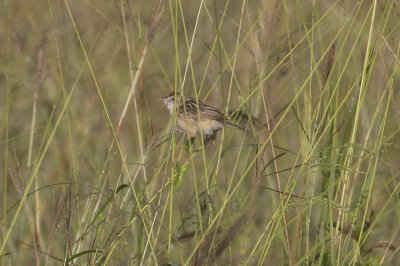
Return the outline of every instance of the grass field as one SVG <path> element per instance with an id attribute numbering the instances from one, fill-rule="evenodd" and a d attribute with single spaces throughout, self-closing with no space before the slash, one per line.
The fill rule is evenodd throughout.
<path id="1" fill-rule="evenodd" d="M 0 171 L 1 179 L 0 260 L 2 265 L 390 265 L 400 265 L 400 96 L 399 92 L 400 40 L 400 2 L 393 0 L 330 1 L 170 0 L 54 1 L 0 0 Z M 244 131 L 226 127 L 219 132 L 215 140 L 206 144 L 199 135 L 192 144 L 186 135 L 176 131 L 176 116 L 172 117 L 159 98 L 174 91 L 199 99 L 224 111 L 238 110 L 243 119 L 237 118 Z"/>

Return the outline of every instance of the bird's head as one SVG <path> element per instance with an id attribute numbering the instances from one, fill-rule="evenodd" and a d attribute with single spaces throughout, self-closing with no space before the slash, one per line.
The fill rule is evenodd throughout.
<path id="1" fill-rule="evenodd" d="M 179 102 L 179 101 L 181 97 L 181 96 L 179 92 L 173 92 L 168 95 L 164 97 L 160 97 L 160 98 L 167 107 L 171 114 L 173 114 L 174 107 L 175 103 L 175 101 L 178 106 Z M 176 101 L 175 100 L 176 97 Z"/>

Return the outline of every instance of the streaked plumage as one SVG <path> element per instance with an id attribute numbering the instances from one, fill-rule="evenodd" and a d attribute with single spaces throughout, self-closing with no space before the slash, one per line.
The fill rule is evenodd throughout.
<path id="1" fill-rule="evenodd" d="M 213 135 L 217 131 L 224 127 L 224 123 L 232 127 L 239 128 L 238 126 L 227 121 L 226 117 L 224 115 L 221 111 L 214 107 L 208 105 L 199 100 L 198 103 L 198 108 L 196 99 L 191 97 L 185 97 L 185 103 L 183 106 L 183 99 L 179 93 L 177 93 L 176 105 L 180 107 L 178 107 L 177 125 L 181 131 L 187 132 L 193 137 L 200 134 L 200 129 L 203 136 L 208 137 Z M 175 99 L 175 91 L 167 96 L 160 98 L 164 103 L 167 107 L 171 115 L 175 114 L 174 113 Z M 200 112 L 200 120 L 199 117 L 198 112 Z"/>

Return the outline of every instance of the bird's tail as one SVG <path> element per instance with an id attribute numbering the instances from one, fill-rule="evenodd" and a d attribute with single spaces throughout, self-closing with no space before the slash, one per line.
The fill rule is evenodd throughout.
<path id="1" fill-rule="evenodd" d="M 226 124 L 231 127 L 239 129 L 243 131 L 245 131 L 246 126 L 250 121 L 250 119 L 248 115 L 243 110 L 239 109 L 235 109 L 228 111 L 228 119 L 231 121 L 227 121 Z M 252 122 L 254 123 L 255 119 L 251 118 Z M 232 121 L 234 122 L 229 122 Z"/>
<path id="2" fill-rule="evenodd" d="M 262 124 L 260 120 L 254 117 L 250 114 L 244 110 L 240 109 L 233 109 L 227 112 L 227 118 L 230 121 L 226 121 L 226 124 L 231 127 L 240 129 L 241 130 L 245 131 L 246 127 L 248 127 L 256 130 L 257 131 L 262 130 L 267 127 L 268 124 L 271 131 L 274 126 L 274 120 L 278 117 L 286 110 L 289 105 L 289 103 L 287 103 L 275 114 L 273 116 L 269 121 Z"/>
<path id="3" fill-rule="evenodd" d="M 230 126 L 230 127 L 239 129 L 243 131 L 245 131 L 245 128 L 243 127 L 228 121 L 225 121 L 226 125 Z"/>

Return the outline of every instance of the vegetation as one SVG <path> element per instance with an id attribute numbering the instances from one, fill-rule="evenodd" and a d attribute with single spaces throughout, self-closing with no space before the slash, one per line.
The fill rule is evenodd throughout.
<path id="1" fill-rule="evenodd" d="M 395 265 L 399 262 L 400 228 L 399 110 L 400 6 L 395 0 L 224 1 L 139 0 L 87 1 L 17 1 L 5 0 L 0 2 L 0 100 L 1 244 L 0 253 L 2 265 L 88 265 L 97 264 L 120 265 L 375 265 Z M 175 130 L 175 120 L 158 98 L 177 91 L 219 108 L 238 123 L 245 127 L 245 131 L 227 127 L 219 132 L 213 141 L 204 142 L 200 135 L 192 143 L 185 135 Z"/>

